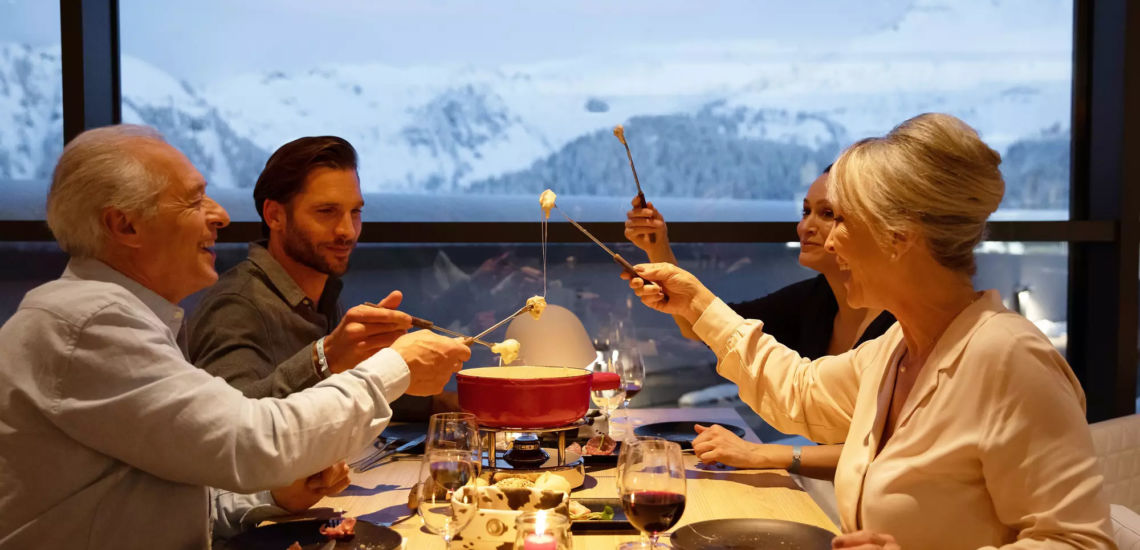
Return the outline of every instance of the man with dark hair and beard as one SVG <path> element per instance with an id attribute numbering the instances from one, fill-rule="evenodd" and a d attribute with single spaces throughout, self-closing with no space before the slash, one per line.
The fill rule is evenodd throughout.
<path id="1" fill-rule="evenodd" d="M 248 258 L 222 275 L 203 297 L 188 326 L 190 360 L 199 367 L 222 378 L 249 397 L 281 397 L 313 385 L 330 375 L 348 370 L 405 334 L 412 324 L 410 315 L 396 310 L 402 299 L 400 291 L 393 291 L 376 306 L 358 305 L 342 313 L 338 300 L 342 287 L 341 277 L 345 272 L 362 227 L 361 212 L 364 205 L 357 172 L 357 155 L 352 145 L 338 136 L 304 137 L 283 145 L 270 157 L 253 190 L 254 199 L 266 240 L 250 243 Z M 392 404 L 397 416 L 407 419 L 430 415 L 431 398 L 405 396 Z"/>

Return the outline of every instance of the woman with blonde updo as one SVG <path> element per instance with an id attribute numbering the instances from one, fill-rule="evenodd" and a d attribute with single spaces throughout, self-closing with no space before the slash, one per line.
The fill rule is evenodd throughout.
<path id="1" fill-rule="evenodd" d="M 825 245 L 849 276 L 845 284 L 850 307 L 887 310 L 899 321 L 882 336 L 842 354 L 809 361 L 763 332 L 764 321 L 741 318 L 685 270 L 663 263 L 639 265 L 630 286 L 649 307 L 685 318 L 718 356 L 718 372 L 739 385 L 741 398 L 777 429 L 825 442 L 846 442 L 835 476 L 836 493 L 843 531 L 833 544 L 834 548 L 1111 548 L 1107 504 L 1084 413 L 1084 393 L 1068 365 L 1032 323 L 1004 307 L 996 290 L 975 291 L 973 249 L 984 236 L 987 218 L 998 207 L 1004 192 L 999 155 L 983 143 L 971 127 L 947 114 L 923 114 L 901 124 L 884 137 L 862 140 L 844 151 L 831 170 L 829 194 L 837 219 Z"/>

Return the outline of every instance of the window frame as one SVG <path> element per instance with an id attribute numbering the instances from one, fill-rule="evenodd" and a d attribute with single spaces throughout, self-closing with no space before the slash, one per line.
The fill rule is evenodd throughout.
<path id="1" fill-rule="evenodd" d="M 1085 388 L 1089 420 L 1094 421 L 1135 413 L 1137 373 L 1138 281 L 1140 274 L 1140 141 L 1140 5 L 1129 6 L 1130 0 L 1074 0 L 1070 212 L 1069 221 L 992 222 L 988 241 L 1061 241 L 1069 244 L 1068 322 L 1068 360 Z M 65 143 L 86 128 L 121 122 L 121 108 L 118 0 L 60 0 L 64 130 Z M 537 243 L 533 224 L 484 222 L 412 223 L 366 222 L 361 242 L 419 243 Z M 794 222 L 690 222 L 670 224 L 670 240 L 678 243 L 729 242 L 783 243 L 795 240 Z M 43 220 L 0 221 L 0 242 L 53 240 Z M 242 242 L 260 238 L 258 222 L 237 222 L 219 232 L 221 242 Z M 624 241 L 622 223 L 586 223 L 603 241 Z M 564 223 L 550 225 L 550 242 L 579 242 L 581 237 Z"/>

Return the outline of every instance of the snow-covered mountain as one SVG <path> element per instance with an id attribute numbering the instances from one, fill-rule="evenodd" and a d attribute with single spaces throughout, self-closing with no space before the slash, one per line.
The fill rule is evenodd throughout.
<path id="1" fill-rule="evenodd" d="M 0 43 L 0 180 L 41 180 L 49 178 L 56 159 L 62 149 L 62 90 L 60 74 L 60 48 L 36 49 L 22 45 Z"/>
<path id="2" fill-rule="evenodd" d="M 532 193 L 545 187 L 585 195 L 628 195 L 630 183 L 623 148 L 608 132 L 614 124 L 624 123 L 642 177 L 656 192 L 678 197 L 790 199 L 849 142 L 864 136 L 882 134 L 904 119 L 929 110 L 955 114 L 977 128 L 987 142 L 1007 156 L 1010 184 L 1010 205 L 1055 207 L 1066 200 L 1056 186 L 1067 187 L 1067 130 L 1069 121 L 1070 67 L 1066 44 L 1056 44 L 1034 32 L 1033 17 L 1064 0 L 992 0 L 967 4 L 921 0 L 897 23 L 834 48 L 816 51 L 762 41 L 677 43 L 587 57 L 492 68 L 330 64 L 305 70 L 276 68 L 194 87 L 163 70 L 125 54 L 123 64 L 124 121 L 154 125 L 190 157 L 216 187 L 251 187 L 268 154 L 281 144 L 304 135 L 337 134 L 350 140 L 361 154 L 361 180 L 366 191 L 386 193 Z M 0 125 L 0 178 L 33 179 L 48 175 L 59 143 L 50 121 L 58 119 L 58 51 L 8 45 L 0 47 L 0 117 L 12 112 L 13 123 Z M 986 39 L 972 40 L 955 29 L 973 29 Z"/>

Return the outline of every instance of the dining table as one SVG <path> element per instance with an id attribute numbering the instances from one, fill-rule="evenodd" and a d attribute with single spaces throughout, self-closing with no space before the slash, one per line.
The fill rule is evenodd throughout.
<path id="1" fill-rule="evenodd" d="M 674 528 L 701 521 L 728 518 L 762 518 L 788 520 L 819 527 L 838 534 L 837 526 L 787 471 L 780 469 L 737 469 L 721 465 L 704 466 L 690 450 L 683 454 L 686 470 L 686 503 L 684 513 Z M 399 454 L 382 465 L 363 472 L 351 474 L 351 485 L 338 495 L 325 497 L 313 509 L 331 509 L 362 520 L 389 526 L 403 536 L 403 549 L 441 548 L 443 543 L 440 537 L 424 529 L 416 512 L 407 507 L 409 493 L 417 477 L 421 456 Z M 620 410 L 610 422 L 611 434 L 619 439 L 636 427 L 659 422 L 696 421 L 734 425 L 743 428 L 746 441 L 761 442 L 733 407 L 714 408 L 641 408 Z M 588 466 L 585 484 L 571 493 L 572 498 L 619 498 L 614 465 Z M 622 533 L 574 533 L 573 543 L 575 550 L 612 549 L 624 542 L 637 540 L 639 535 L 634 532 Z"/>

